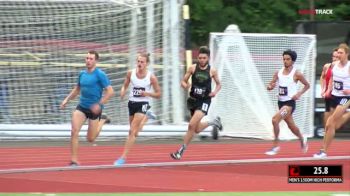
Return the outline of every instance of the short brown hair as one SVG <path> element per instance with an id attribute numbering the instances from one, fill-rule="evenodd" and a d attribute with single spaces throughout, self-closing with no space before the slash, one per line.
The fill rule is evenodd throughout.
<path id="1" fill-rule="evenodd" d="M 341 43 L 338 48 L 338 49 L 342 49 L 346 52 L 345 53 L 349 54 L 349 46 L 345 43 Z"/>
<path id="2" fill-rule="evenodd" d="M 95 50 L 91 50 L 87 52 L 90 54 L 93 54 L 95 56 L 95 60 L 98 60 L 99 59 L 99 55 L 98 52 L 95 51 Z"/>

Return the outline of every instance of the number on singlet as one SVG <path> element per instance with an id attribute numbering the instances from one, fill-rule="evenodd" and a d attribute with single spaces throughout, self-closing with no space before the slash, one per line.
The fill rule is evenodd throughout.
<path id="1" fill-rule="evenodd" d="M 280 96 L 284 96 L 288 95 L 288 88 L 286 87 L 279 86 L 279 94 Z"/>
<path id="2" fill-rule="evenodd" d="M 197 88 L 195 88 L 194 91 L 194 93 L 198 95 L 202 95 L 203 93 L 203 89 Z"/>
<path id="3" fill-rule="evenodd" d="M 146 90 L 145 89 L 145 88 L 140 87 L 142 88 L 140 88 L 134 87 L 132 91 L 132 93 L 134 97 L 141 97 L 141 93 Z"/>
<path id="4" fill-rule="evenodd" d="M 334 89 L 339 90 L 343 90 L 343 82 L 339 81 L 335 81 L 333 82 L 334 88 Z"/>
<path id="5" fill-rule="evenodd" d="M 202 111 L 203 111 L 207 112 L 209 107 L 210 106 L 206 103 L 203 103 L 202 106 Z"/>
<path id="6" fill-rule="evenodd" d="M 200 87 L 194 86 L 193 88 L 193 92 L 194 96 L 199 97 L 204 97 L 206 95 L 206 91 L 207 91 L 205 87 Z"/>

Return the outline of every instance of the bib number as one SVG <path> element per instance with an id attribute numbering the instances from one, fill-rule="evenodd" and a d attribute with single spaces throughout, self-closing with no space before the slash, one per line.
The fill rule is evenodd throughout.
<path id="1" fill-rule="evenodd" d="M 343 90 L 343 82 L 338 81 L 334 81 L 334 89 L 339 90 Z"/>
<path id="2" fill-rule="evenodd" d="M 203 103 L 202 106 L 201 110 L 207 112 L 208 112 L 209 105 L 207 103 Z"/>
<path id="3" fill-rule="evenodd" d="M 134 87 L 132 91 L 133 97 L 141 97 L 141 93 L 146 90 L 144 89 L 146 88 L 138 88 Z"/>
<path id="4" fill-rule="evenodd" d="M 195 95 L 201 97 L 203 97 L 206 91 L 206 89 L 205 88 L 201 88 L 195 87 L 193 92 L 194 92 Z"/>
<path id="5" fill-rule="evenodd" d="M 288 95 L 288 88 L 286 87 L 279 86 L 279 94 L 280 96 L 284 96 Z"/>

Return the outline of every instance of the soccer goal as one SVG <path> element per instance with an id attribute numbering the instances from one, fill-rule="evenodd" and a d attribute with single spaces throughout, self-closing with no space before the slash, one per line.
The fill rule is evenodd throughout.
<path id="1" fill-rule="evenodd" d="M 183 21 L 181 17 L 183 1 L 171 0 L 53 0 L 32 0 L 24 1 L 0 0 L 0 18 L 1 22 L 0 43 L 0 128 L 3 136 L 9 135 L 48 136 L 69 136 L 71 113 L 76 106 L 78 99 L 70 103 L 64 111 L 59 109 L 60 104 L 77 82 L 79 71 L 85 68 L 85 56 L 88 50 L 97 50 L 100 54 L 100 60 L 98 66 L 108 74 L 117 95 L 106 105 L 104 111 L 112 120 L 111 125 L 105 126 L 102 135 L 111 134 L 126 135 L 128 128 L 128 117 L 127 100 L 119 100 L 119 92 L 126 75 L 127 70 L 135 67 L 137 53 L 144 52 L 150 53 L 150 68 L 158 77 L 162 90 L 162 98 L 151 102 L 151 109 L 157 116 L 157 120 L 152 122 L 156 127 L 149 128 L 145 127 L 147 135 L 147 129 L 151 130 L 153 134 L 158 135 L 167 131 L 172 132 L 183 131 L 187 128 L 183 126 L 184 116 L 184 93 L 180 86 L 180 80 L 184 72 L 183 59 Z"/>
<path id="2" fill-rule="evenodd" d="M 272 117 L 278 109 L 277 102 L 277 88 L 271 91 L 267 91 L 266 87 L 275 72 L 283 67 L 282 54 L 284 50 L 291 49 L 296 51 L 298 56 L 294 66 L 302 72 L 311 86 L 309 90 L 296 102 L 297 105 L 294 114 L 295 121 L 305 136 L 312 137 L 314 128 L 314 91 L 316 47 L 316 39 L 314 35 L 282 34 L 217 33 L 210 33 L 211 64 L 218 69 L 218 73 L 222 83 L 222 90 L 212 102 L 209 113 L 212 116 L 220 115 L 224 125 L 224 130 L 223 135 L 235 137 L 269 139 L 273 139 Z M 294 139 L 295 137 L 288 128 L 284 121 L 281 125 L 280 139 Z"/>

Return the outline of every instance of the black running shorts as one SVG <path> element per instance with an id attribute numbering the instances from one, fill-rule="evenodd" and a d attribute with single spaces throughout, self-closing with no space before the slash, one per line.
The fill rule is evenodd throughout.
<path id="1" fill-rule="evenodd" d="M 133 116 L 136 113 L 141 113 L 146 114 L 147 111 L 150 107 L 148 102 L 140 102 L 130 101 L 128 102 L 129 116 Z"/>
<path id="2" fill-rule="evenodd" d="M 210 105 L 211 101 L 211 98 L 205 99 L 198 99 L 190 97 L 187 100 L 187 107 L 190 111 L 191 112 L 191 116 L 193 116 L 193 115 L 196 110 L 200 110 L 201 111 L 206 115 L 207 115 Z"/>
<path id="3" fill-rule="evenodd" d="M 291 112 L 293 115 L 293 111 L 294 112 L 296 108 L 296 104 L 295 100 L 290 100 L 286 101 L 278 101 L 278 106 L 280 110 L 283 106 L 288 106 L 292 107 L 292 112 Z"/>
<path id="4" fill-rule="evenodd" d="M 86 118 L 93 120 L 100 119 L 101 117 L 102 110 L 101 109 L 101 113 L 96 115 L 97 114 L 95 114 L 89 109 L 84 108 L 79 105 L 76 108 L 76 110 L 78 110 L 85 114 Z"/>

